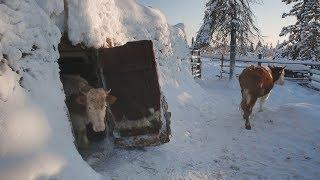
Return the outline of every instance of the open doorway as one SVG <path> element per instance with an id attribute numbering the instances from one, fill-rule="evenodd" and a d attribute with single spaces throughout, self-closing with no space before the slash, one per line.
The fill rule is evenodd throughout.
<path id="1" fill-rule="evenodd" d="M 152 41 L 144 41 L 130 42 L 122 46 L 111 48 L 101 48 L 99 49 L 89 48 L 79 45 L 73 46 L 64 35 L 59 46 L 60 57 L 59 62 L 61 76 L 68 75 L 79 75 L 89 83 L 92 87 L 97 88 L 111 89 L 111 94 L 117 97 L 117 101 L 107 109 L 106 118 L 106 130 L 102 133 L 95 133 L 89 123 L 86 127 L 87 131 L 87 136 L 91 145 L 99 143 L 103 146 L 111 146 L 114 144 L 121 147 L 142 147 L 160 145 L 169 142 L 170 130 L 170 119 L 171 115 L 168 111 L 168 107 L 164 97 L 161 93 L 158 78 Z M 93 152 L 80 150 L 80 154 L 85 158 Z M 108 138 L 112 145 L 104 143 Z"/>

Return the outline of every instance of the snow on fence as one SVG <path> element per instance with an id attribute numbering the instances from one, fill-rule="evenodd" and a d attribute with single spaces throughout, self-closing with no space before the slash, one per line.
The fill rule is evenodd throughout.
<path id="1" fill-rule="evenodd" d="M 241 73 L 242 69 L 243 69 L 251 65 L 266 65 L 264 64 L 271 65 L 286 66 L 286 79 L 288 80 L 295 81 L 299 84 L 304 85 L 317 90 L 320 91 L 320 63 L 318 62 L 295 61 L 274 61 L 266 59 L 236 59 L 236 63 L 237 63 L 235 67 L 236 68 L 240 69 L 241 71 L 236 71 L 236 76 L 237 76 Z M 219 78 L 223 78 L 223 74 L 229 74 L 229 69 L 224 69 L 230 67 L 229 63 L 226 64 L 226 62 L 230 62 L 230 59 L 220 58 L 211 58 L 211 60 L 221 61 L 220 62 L 220 68 L 221 66 Z"/>
<path id="2" fill-rule="evenodd" d="M 319 68 L 317 69 L 311 69 L 310 72 L 310 83 L 311 87 L 316 88 L 314 89 L 320 90 L 320 72 Z"/>
<path id="3" fill-rule="evenodd" d="M 202 66 L 201 57 L 200 50 L 192 50 L 191 53 L 191 70 L 192 74 L 195 78 L 199 78 L 200 80 L 201 76 L 201 64 Z"/>

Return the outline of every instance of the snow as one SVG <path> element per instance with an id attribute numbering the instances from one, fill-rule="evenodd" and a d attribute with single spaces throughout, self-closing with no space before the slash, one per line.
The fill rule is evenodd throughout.
<path id="1" fill-rule="evenodd" d="M 219 72 L 219 64 L 206 58 L 203 62 L 203 79 L 190 84 L 184 83 L 182 77 L 176 77 L 174 81 L 168 83 L 164 88 L 172 113 L 172 139 L 170 143 L 161 146 L 135 150 L 115 149 L 109 156 L 101 158 L 91 165 L 102 175 L 116 179 L 318 179 L 320 175 L 319 171 L 320 163 L 320 146 L 319 142 L 320 124 L 319 118 L 320 99 L 319 92 L 307 89 L 292 82 L 286 82 L 285 86 L 276 86 L 273 90 L 270 98 L 265 105 L 262 113 L 255 106 L 251 122 L 254 128 L 250 131 L 245 129 L 239 108 L 241 95 L 238 82 L 234 81 L 230 86 L 225 79 L 219 80 L 216 76 Z"/>
<path id="2" fill-rule="evenodd" d="M 67 6 L 69 15 L 67 19 L 67 30 L 69 38 L 74 44 L 82 43 L 88 47 L 99 47 L 103 46 L 110 47 L 115 45 L 113 44 L 120 44 L 126 40 L 122 32 L 122 23 L 118 20 L 120 20 L 120 10 L 116 5 L 114 0 L 67 0 L 68 5 Z M 106 43 L 107 37 L 110 42 Z"/>
<path id="3" fill-rule="evenodd" d="M 315 179 L 319 178 L 319 132 L 318 110 L 320 106 L 319 94 L 288 82 L 286 86 L 275 88 L 264 112 L 260 113 L 254 112 L 252 124 L 254 130 L 246 131 L 243 127 L 241 113 L 238 109 L 240 98 L 239 88 L 236 82 L 226 87 L 226 80 L 216 80 L 215 75 L 219 73 L 219 65 L 208 60 L 204 61 L 203 80 L 194 81 L 190 71 L 190 57 L 183 25 L 169 26 L 165 17 L 158 9 L 142 6 L 131 0 L 66 0 L 70 16 L 65 18 L 64 1 L 19 0 L 1 1 L 0 8 L 0 168 L 1 179 L 24 179 L 139 179 L 252 179 L 262 178 L 279 179 Z M 103 149 L 86 158 L 94 170 L 84 161 L 74 146 L 70 124 L 67 115 L 57 61 L 59 57 L 58 46 L 61 34 L 67 32 L 73 44 L 81 43 L 93 47 L 121 45 L 129 41 L 148 39 L 153 40 L 161 89 L 165 95 L 172 113 L 172 141 L 162 146 L 136 150 L 114 149 L 106 142 L 102 144 Z"/>

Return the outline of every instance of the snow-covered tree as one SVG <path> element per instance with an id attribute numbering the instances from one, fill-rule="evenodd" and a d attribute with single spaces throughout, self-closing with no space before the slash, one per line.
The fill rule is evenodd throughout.
<path id="1" fill-rule="evenodd" d="M 303 60 L 316 60 L 320 61 L 320 0 L 281 0 L 287 4 L 293 4 L 292 9 L 287 13 L 283 13 L 283 18 L 290 16 L 294 16 L 297 20 L 295 24 L 283 28 L 279 36 L 289 35 L 289 39 L 280 45 L 281 50 L 282 48 L 282 56 L 286 56 L 294 60 L 298 59 Z"/>
<path id="2" fill-rule="evenodd" d="M 262 44 L 260 40 L 259 40 L 257 44 L 255 49 L 256 51 L 262 48 Z"/>
<path id="3" fill-rule="evenodd" d="M 283 43 L 280 43 L 280 42 L 278 39 L 276 47 L 274 48 L 273 55 L 273 59 L 282 58 L 284 57 L 285 53 L 284 53 L 282 48 L 281 47 Z"/>
<path id="4" fill-rule="evenodd" d="M 250 43 L 249 52 L 254 53 L 254 51 L 255 51 L 253 42 Z"/>
<path id="5" fill-rule="evenodd" d="M 240 42 L 239 47 L 238 45 L 238 49 L 239 55 L 246 56 L 247 56 L 249 51 L 251 51 L 249 49 L 249 45 L 243 42 Z"/>
<path id="6" fill-rule="evenodd" d="M 205 16 L 203 20 L 203 24 L 200 29 L 197 36 L 196 41 L 196 47 L 199 48 L 210 45 L 211 41 L 219 42 L 230 41 L 230 79 L 233 78 L 233 74 L 235 62 L 235 58 L 236 54 L 237 44 L 243 45 L 251 43 L 251 37 L 259 34 L 259 31 L 254 22 L 254 15 L 251 9 L 251 3 L 257 2 L 257 0 L 208 0 L 206 4 Z"/>
<path id="7" fill-rule="evenodd" d="M 214 48 L 216 52 L 224 57 L 228 52 L 229 50 L 229 46 L 227 41 L 222 41 L 224 42 L 218 42 L 213 44 L 214 46 Z"/>

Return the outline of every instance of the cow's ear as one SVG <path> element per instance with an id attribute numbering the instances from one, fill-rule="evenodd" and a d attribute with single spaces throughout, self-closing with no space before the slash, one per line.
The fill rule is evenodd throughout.
<path id="1" fill-rule="evenodd" d="M 80 95 L 78 96 L 77 96 L 75 100 L 77 104 L 84 105 L 85 107 L 86 103 L 86 96 L 84 95 Z"/>
<path id="2" fill-rule="evenodd" d="M 106 100 L 108 103 L 109 104 L 111 105 L 115 103 L 117 99 L 117 97 L 111 95 L 107 95 Z"/>

